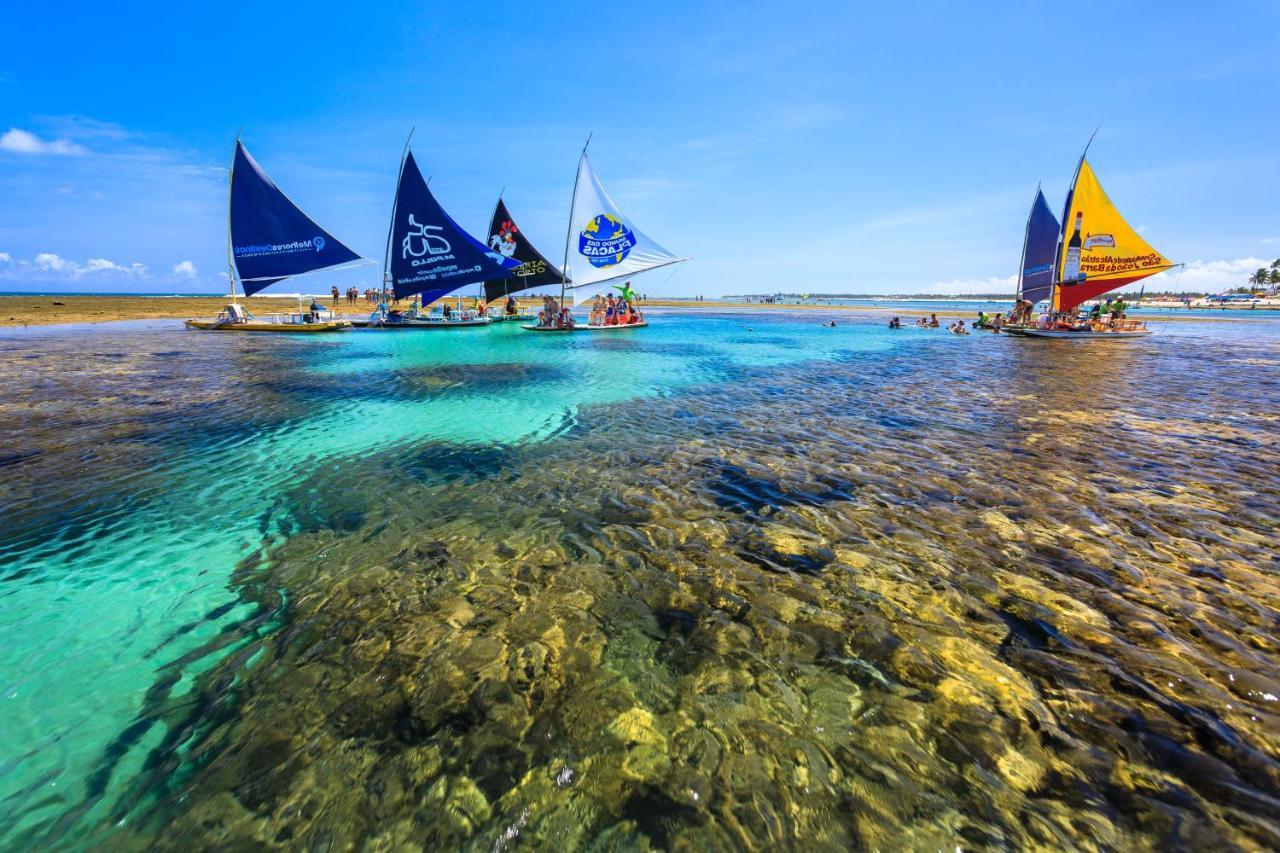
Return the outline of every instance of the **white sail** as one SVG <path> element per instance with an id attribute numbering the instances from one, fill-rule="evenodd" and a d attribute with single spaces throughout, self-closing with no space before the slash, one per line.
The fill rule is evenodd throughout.
<path id="1" fill-rule="evenodd" d="M 568 282 L 566 293 L 577 305 L 609 287 L 600 285 L 659 267 L 681 262 L 688 259 L 677 257 L 639 231 L 623 213 L 599 181 L 584 152 L 581 158 L 572 207 L 566 252 L 567 260 L 565 271 Z"/>

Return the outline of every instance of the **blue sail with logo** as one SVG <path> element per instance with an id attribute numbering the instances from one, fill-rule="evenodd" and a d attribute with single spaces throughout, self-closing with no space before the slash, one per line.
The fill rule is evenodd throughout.
<path id="1" fill-rule="evenodd" d="M 1054 279 L 1054 267 L 1060 227 L 1058 221 L 1049 208 L 1042 192 L 1038 189 L 1027 223 L 1019 285 L 1019 297 L 1035 303 L 1050 298 Z"/>
<path id="2" fill-rule="evenodd" d="M 362 258 L 319 226 L 290 200 L 261 168 L 237 138 L 231 178 L 230 205 L 230 239 L 235 269 L 247 297 L 287 277 L 357 262 Z"/>
<path id="3" fill-rule="evenodd" d="M 491 250 L 462 229 L 443 209 L 431 194 L 411 153 L 407 151 L 402 167 L 394 206 L 389 245 L 389 266 L 395 295 L 398 299 L 420 293 L 422 304 L 426 305 L 466 285 L 509 276 L 521 263 Z"/>

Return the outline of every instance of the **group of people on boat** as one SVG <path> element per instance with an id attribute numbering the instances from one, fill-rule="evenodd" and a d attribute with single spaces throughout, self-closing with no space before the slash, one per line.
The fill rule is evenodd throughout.
<path id="1" fill-rule="evenodd" d="M 633 325 L 644 322 L 643 314 L 626 299 L 611 293 L 606 296 L 597 295 L 594 299 L 588 318 L 588 325 L 592 327 L 603 327 Z M 548 295 L 543 297 L 543 308 L 538 314 L 537 325 L 544 328 L 572 329 L 577 325 L 570 306 L 561 306 L 556 298 Z"/>
<path id="2" fill-rule="evenodd" d="M 606 296 L 597 295 L 594 300 L 588 321 L 589 325 L 598 326 L 610 326 L 631 325 L 643 322 L 643 316 L 626 298 L 616 297 L 613 293 Z"/>
<path id="3" fill-rule="evenodd" d="M 548 295 L 543 295 L 543 307 L 537 316 L 537 326 L 545 328 L 571 329 L 575 327 L 576 323 L 570 306 L 561 306 L 559 302 L 555 297 Z"/>
<path id="4" fill-rule="evenodd" d="M 1139 327 L 1142 323 L 1126 319 L 1128 306 L 1123 297 L 1107 298 L 1094 304 L 1087 314 L 1072 312 L 1053 312 L 1046 307 L 1039 315 L 1034 315 L 1034 303 L 1020 298 L 1007 317 L 1001 312 L 990 315 L 980 309 L 971 326 L 967 327 L 962 319 L 948 325 L 948 331 L 959 335 L 969 334 L 969 328 L 998 334 L 1010 329 L 1033 328 L 1041 330 L 1106 332 L 1113 331 L 1130 331 Z M 921 316 L 912 325 L 917 328 L 941 328 L 936 313 L 927 317 Z M 903 328 L 901 319 L 895 316 L 888 323 L 890 330 Z"/>

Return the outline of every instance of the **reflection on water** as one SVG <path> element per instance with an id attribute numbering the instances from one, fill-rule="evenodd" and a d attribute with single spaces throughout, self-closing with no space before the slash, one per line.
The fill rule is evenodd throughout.
<path id="1" fill-rule="evenodd" d="M 655 847 L 1079 848 L 1276 847 L 1279 788 L 1276 517 L 1280 517 L 1277 333 L 1251 347 L 1197 328 L 1127 346 L 966 338 L 850 326 L 825 338 L 807 321 L 752 319 L 753 330 L 788 343 L 754 344 L 739 321 L 670 318 L 677 331 L 624 368 L 645 399 L 601 393 L 536 441 L 468 425 L 447 436 L 430 410 L 502 412 L 491 398 L 531 397 L 561 412 L 560 387 L 597 382 L 581 360 L 613 376 L 625 350 L 535 348 L 523 353 L 402 353 L 350 361 L 280 344 L 248 344 L 239 358 L 269 358 L 279 384 L 249 387 L 255 401 L 226 434 L 211 430 L 230 409 L 216 371 L 181 370 L 186 393 L 150 422 L 141 413 L 171 379 L 158 378 L 78 427 L 88 435 L 125 429 L 95 450 L 103 477 L 60 486 L 39 465 L 62 450 L 43 430 L 26 429 L 3 482 L 64 508 L 55 522 L 28 505 L 16 554 L 100 505 L 109 536 L 114 513 L 224 522 L 214 477 L 173 506 L 174 478 L 199 474 L 171 459 L 178 448 L 204 462 L 237 449 L 278 468 L 269 489 L 236 494 L 246 526 L 232 564 L 195 618 L 178 619 L 158 645 L 165 663 L 139 674 L 142 734 L 120 727 L 91 767 L 114 786 L 51 808 L 27 792 L 28 840 L 83 838 L 134 846 Z M 374 369 L 439 390 L 380 403 L 361 392 L 316 416 L 318 370 L 347 385 Z M 412 421 L 413 432 L 363 422 L 384 405 Z M 457 392 L 447 365 L 477 363 L 478 386 Z M 58 535 L 87 562 L 97 529 Z M 47 564 L 32 565 L 21 588 L 60 582 Z M 701 330 L 697 355 L 661 352 Z M 57 407 L 45 389 L 29 405 Z M 681 388 L 662 377 L 694 371 Z M 346 450 L 341 466 L 313 464 Z M 527 403 L 525 423 L 546 420 Z"/>

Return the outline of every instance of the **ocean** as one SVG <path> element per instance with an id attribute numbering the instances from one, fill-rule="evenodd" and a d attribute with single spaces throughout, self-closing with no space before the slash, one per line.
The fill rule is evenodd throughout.
<path id="1" fill-rule="evenodd" d="M 531 335 L 512 323 L 474 331 L 356 332 L 317 338 L 190 333 L 171 321 L 0 330 L 0 359 L 11 386 L 1 407 L 0 493 L 5 509 L 0 545 L 0 847 L 208 847 L 220 846 L 647 847 L 1276 847 L 1280 766 L 1276 562 L 1280 318 L 1179 319 L 1144 340 L 1078 343 L 886 328 L 880 315 L 843 315 L 828 329 L 822 311 L 651 310 L 651 327 L 617 334 Z"/>

